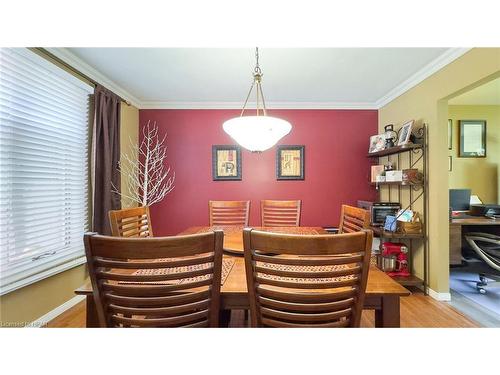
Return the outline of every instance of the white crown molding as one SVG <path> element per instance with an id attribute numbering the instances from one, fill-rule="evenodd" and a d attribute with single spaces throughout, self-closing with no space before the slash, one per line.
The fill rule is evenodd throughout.
<path id="1" fill-rule="evenodd" d="M 44 315 L 36 320 L 30 323 L 25 326 L 27 328 L 40 328 L 45 326 L 51 321 L 63 313 L 82 301 L 87 297 L 83 295 L 76 295 L 76 296 L 67 301 Z"/>
<path id="2" fill-rule="evenodd" d="M 446 52 L 441 55 L 415 73 L 402 83 L 374 102 L 271 102 L 267 103 L 267 108 L 272 109 L 332 109 L 361 110 L 380 109 L 433 74 L 461 56 L 472 48 L 449 48 Z M 142 101 L 75 55 L 66 48 L 46 48 L 52 53 L 83 73 L 100 83 L 125 99 L 130 101 L 131 104 L 140 109 L 241 109 L 244 102 L 176 102 L 154 101 Z M 255 103 L 248 103 L 250 108 L 255 107 Z"/>
<path id="3" fill-rule="evenodd" d="M 365 102 L 266 102 L 266 109 L 338 109 L 363 110 L 378 109 L 375 103 Z M 244 104 L 243 102 L 163 102 L 143 101 L 140 109 L 236 109 L 241 110 Z M 250 114 L 252 110 L 255 110 L 255 103 L 248 102 L 247 107 Z"/>
<path id="4" fill-rule="evenodd" d="M 141 108 L 141 102 L 139 99 L 123 88 L 81 59 L 71 52 L 66 48 L 45 48 L 51 53 L 73 67 L 115 93 L 124 99 L 129 101 L 133 105 L 138 108 Z"/>
<path id="5" fill-rule="evenodd" d="M 448 50 L 411 76 L 406 80 L 379 99 L 377 100 L 376 105 L 378 109 L 379 109 L 420 83 L 444 67 L 471 50 L 471 48 L 449 48 Z"/>

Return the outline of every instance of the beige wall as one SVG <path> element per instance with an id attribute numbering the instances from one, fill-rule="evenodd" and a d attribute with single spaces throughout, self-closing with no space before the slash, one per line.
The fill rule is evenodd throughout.
<path id="1" fill-rule="evenodd" d="M 379 111 L 379 126 L 381 132 L 386 124 L 393 123 L 399 126 L 408 119 L 414 119 L 417 125 L 424 123 L 428 124 L 429 168 L 428 176 L 429 216 L 427 225 L 429 237 L 429 254 L 430 288 L 437 292 L 444 293 L 449 292 L 449 231 L 448 208 L 448 164 L 447 129 L 448 107 L 447 102 L 450 98 L 480 85 L 500 75 L 500 48 L 474 48 L 456 60 L 383 107 Z M 416 256 L 416 263 L 420 264 L 421 250 Z M 423 269 L 417 270 L 421 274 Z"/>
<path id="2" fill-rule="evenodd" d="M 0 297 L 0 322 L 4 324 L 16 322 L 27 323 L 32 322 L 75 296 L 73 291 L 86 282 L 88 275 L 87 270 L 85 265 L 81 265 L 38 282 L 4 295 Z M 138 139 L 138 109 L 134 107 L 122 104 L 121 109 L 121 147 L 126 151 L 129 146 L 129 136 L 133 141 Z"/>
<path id="3" fill-rule="evenodd" d="M 138 144 L 139 126 L 139 110 L 135 107 L 122 104 L 121 115 L 121 128 L 120 139 L 121 153 L 125 153 L 129 155 L 133 155 L 132 144 L 136 145 Z M 122 197 L 122 207 L 125 208 L 135 206 L 137 205 L 129 199 Z M 122 175 L 121 178 L 121 192 L 127 192 L 127 183 L 126 176 Z"/>
<path id="4" fill-rule="evenodd" d="M 452 159 L 452 170 L 449 174 L 449 188 L 467 188 L 472 190 L 472 194 L 478 195 L 484 203 L 499 203 L 500 195 L 500 175 L 499 171 L 500 163 L 500 105 L 453 105 L 448 108 L 448 118 L 453 120 L 453 126 L 452 149 L 448 152 Z M 459 120 L 485 120 L 487 124 L 487 158 L 462 158 L 458 157 L 459 152 Z"/>

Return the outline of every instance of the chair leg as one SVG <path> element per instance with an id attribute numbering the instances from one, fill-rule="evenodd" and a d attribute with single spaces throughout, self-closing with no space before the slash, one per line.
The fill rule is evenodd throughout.
<path id="1" fill-rule="evenodd" d="M 223 310 L 221 309 L 219 313 L 219 327 L 227 328 L 229 325 L 231 317 L 231 310 Z"/>

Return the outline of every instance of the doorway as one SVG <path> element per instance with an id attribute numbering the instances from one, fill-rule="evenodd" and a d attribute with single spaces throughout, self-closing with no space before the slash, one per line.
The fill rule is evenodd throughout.
<path id="1" fill-rule="evenodd" d="M 484 326 L 496 327 L 500 326 L 500 267 L 495 263 L 495 259 L 500 259 L 500 242 L 496 250 L 495 235 L 500 236 L 500 218 L 495 220 L 490 217 L 500 213 L 500 77 L 448 99 L 448 181 L 450 193 L 450 284 L 451 304 L 456 308 Z M 482 233 L 485 235 L 474 235 L 470 233 Z"/>

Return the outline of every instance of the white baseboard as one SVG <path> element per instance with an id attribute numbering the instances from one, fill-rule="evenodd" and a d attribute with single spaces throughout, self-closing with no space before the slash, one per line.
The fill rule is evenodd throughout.
<path id="1" fill-rule="evenodd" d="M 445 293 L 443 293 L 437 292 L 430 288 L 427 288 L 427 291 L 428 295 L 438 301 L 450 301 L 451 299 L 451 295 L 449 292 Z"/>
<path id="2" fill-rule="evenodd" d="M 48 324 L 52 320 L 63 313 L 82 301 L 87 297 L 83 295 L 76 295 L 76 296 L 67 301 L 29 324 L 25 327 L 35 328 L 39 328 L 44 326 Z"/>

